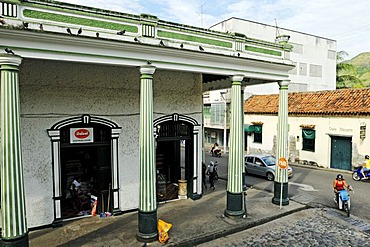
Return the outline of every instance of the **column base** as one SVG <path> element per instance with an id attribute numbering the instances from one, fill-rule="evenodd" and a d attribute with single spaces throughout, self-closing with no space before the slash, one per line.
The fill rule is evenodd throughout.
<path id="1" fill-rule="evenodd" d="M 151 212 L 145 212 L 139 211 L 138 214 L 138 231 L 136 237 L 138 241 L 143 242 L 152 242 L 158 240 L 158 231 L 157 227 L 158 223 L 157 218 L 157 211 Z"/>
<path id="2" fill-rule="evenodd" d="M 243 203 L 243 193 L 232 193 L 228 191 L 227 192 L 227 207 L 224 212 L 225 216 L 230 217 L 242 217 L 244 216 Z"/>
<path id="3" fill-rule="evenodd" d="M 280 205 L 286 206 L 284 205 L 289 205 L 288 190 L 288 183 L 282 183 L 274 181 L 274 196 L 272 199 L 272 203 L 278 205 L 282 204 Z M 281 192 L 281 185 L 282 187 L 282 195 Z"/>
<path id="4" fill-rule="evenodd" d="M 1 239 L 0 242 L 0 246 L 3 247 L 28 247 L 29 245 L 28 231 L 26 234 L 18 238 L 12 239 Z"/>
<path id="5" fill-rule="evenodd" d="M 116 216 L 124 214 L 123 213 L 118 207 L 117 209 L 113 209 L 113 213 L 112 211 L 113 216 Z"/>
<path id="6" fill-rule="evenodd" d="M 61 218 L 59 218 L 55 219 L 52 223 L 52 227 L 55 228 L 63 226 L 63 222 Z"/>
<path id="7" fill-rule="evenodd" d="M 191 197 L 189 197 L 193 200 L 197 200 L 201 198 L 203 196 L 201 194 L 195 193 L 196 194 L 191 194 Z"/>

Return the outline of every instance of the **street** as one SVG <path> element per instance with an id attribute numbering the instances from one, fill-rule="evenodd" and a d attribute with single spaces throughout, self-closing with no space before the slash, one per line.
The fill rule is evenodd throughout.
<path id="1" fill-rule="evenodd" d="M 370 181 L 356 181 L 352 180 L 351 172 L 347 171 L 330 170 L 313 167 L 292 164 L 294 176 L 289 180 L 288 195 L 291 201 L 298 202 L 302 204 L 311 206 L 311 208 L 303 211 L 294 213 L 271 222 L 208 242 L 198 246 L 370 246 L 368 239 L 370 231 L 370 216 L 367 212 L 367 206 L 370 202 L 368 195 Z M 334 201 L 333 182 L 338 173 L 342 173 L 347 183 L 353 187 L 354 191 L 350 193 L 351 201 L 351 217 L 347 217 L 344 212 L 336 208 Z M 248 187 L 273 192 L 274 183 L 265 178 L 247 174 L 245 177 L 245 182 Z M 206 156 L 207 164 L 211 160 L 219 162 L 218 171 L 220 179 L 227 179 L 228 155 L 224 154 L 221 158 Z M 247 210 L 254 205 L 248 205 L 248 189 L 247 192 Z"/>
<path id="2" fill-rule="evenodd" d="M 368 205 L 370 205 L 370 197 L 368 196 L 370 188 L 370 180 L 358 181 L 352 180 L 351 173 L 348 171 L 343 171 L 323 169 L 318 169 L 314 167 L 299 165 L 292 165 L 294 176 L 289 181 L 288 194 L 290 199 L 303 204 L 309 205 L 313 207 L 324 207 L 335 208 L 333 188 L 333 182 L 338 173 L 342 173 L 347 183 L 353 187 L 354 191 L 350 193 L 351 201 L 351 214 L 360 218 L 366 221 L 370 224 L 370 216 L 367 211 Z M 246 184 L 255 188 L 272 192 L 273 190 L 274 183 L 265 178 L 247 174 L 245 178 Z M 221 179 L 227 179 L 228 154 L 223 153 L 221 158 L 212 157 L 206 152 L 206 164 L 209 164 L 210 160 L 218 162 L 218 174 Z"/>

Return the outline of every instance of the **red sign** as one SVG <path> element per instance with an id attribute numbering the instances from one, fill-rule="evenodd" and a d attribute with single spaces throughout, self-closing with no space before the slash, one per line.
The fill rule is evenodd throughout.
<path id="1" fill-rule="evenodd" d="M 93 128 L 89 127 L 87 128 L 71 128 L 70 131 L 70 143 L 90 143 L 94 142 L 93 137 Z"/>
<path id="2" fill-rule="evenodd" d="M 287 160 L 283 157 L 281 157 L 280 159 L 279 157 L 278 163 L 279 167 L 283 170 L 287 169 L 288 168 L 288 164 Z"/>
<path id="3" fill-rule="evenodd" d="M 79 129 L 74 133 L 75 137 L 76 137 L 80 139 L 84 139 L 88 137 L 90 134 L 90 132 L 86 129 Z"/>

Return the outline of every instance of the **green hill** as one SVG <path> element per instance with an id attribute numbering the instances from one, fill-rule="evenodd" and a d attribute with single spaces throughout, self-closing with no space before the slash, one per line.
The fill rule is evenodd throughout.
<path id="1" fill-rule="evenodd" d="M 355 68 L 358 74 L 358 78 L 362 81 L 365 86 L 368 87 L 370 86 L 370 52 L 365 52 L 358 55 L 350 60 L 343 62 L 345 63 L 352 64 Z"/>

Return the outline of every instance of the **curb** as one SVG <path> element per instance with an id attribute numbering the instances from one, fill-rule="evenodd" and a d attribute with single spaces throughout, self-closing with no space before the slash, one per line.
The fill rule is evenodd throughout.
<path id="1" fill-rule="evenodd" d="M 223 229 L 215 232 L 204 234 L 206 235 L 200 236 L 195 238 L 182 241 L 178 243 L 172 243 L 167 246 L 171 246 L 182 247 L 189 246 L 193 246 L 211 241 L 220 238 L 236 233 L 259 226 L 264 224 L 275 220 L 292 214 L 298 212 L 311 208 L 305 205 L 302 205 L 302 206 L 293 210 L 285 212 L 282 213 L 274 216 L 272 216 L 257 220 L 253 222 L 243 223 L 239 225 L 232 227 L 228 229 Z M 225 217 L 223 214 L 222 216 L 223 220 Z M 236 220 L 243 220 L 243 218 L 239 219 Z M 248 218 L 248 213 L 247 216 Z"/>

